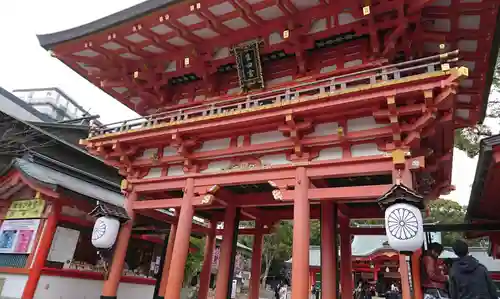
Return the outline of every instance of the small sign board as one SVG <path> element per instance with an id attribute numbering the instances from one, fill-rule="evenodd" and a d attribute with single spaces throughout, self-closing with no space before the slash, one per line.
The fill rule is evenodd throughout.
<path id="1" fill-rule="evenodd" d="M 39 218 L 41 217 L 45 207 L 45 201 L 42 199 L 30 199 L 28 200 L 17 200 L 12 202 L 6 214 L 5 219 L 26 219 Z"/>
<path id="2" fill-rule="evenodd" d="M 243 91 L 246 91 L 253 88 L 264 88 L 264 82 L 261 63 L 259 50 L 260 42 L 258 41 L 252 41 L 254 42 L 247 43 L 234 47 L 232 50 L 236 58 L 236 67 L 237 67 L 240 85 Z"/>
<path id="3" fill-rule="evenodd" d="M 36 234 L 40 223 L 40 219 L 27 219 L 25 220 L 5 220 L 2 224 L 0 230 L 0 253 L 4 253 L 27 254 L 31 253 Z"/>
<path id="4" fill-rule="evenodd" d="M 232 282 L 231 295 L 231 299 L 235 299 L 236 298 L 237 288 L 237 281 L 235 278 Z"/>

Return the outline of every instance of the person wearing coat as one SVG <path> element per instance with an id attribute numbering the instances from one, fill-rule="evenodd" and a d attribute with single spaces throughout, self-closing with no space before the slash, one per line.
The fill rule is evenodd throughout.
<path id="1" fill-rule="evenodd" d="M 448 280 L 448 276 L 444 274 L 442 270 L 439 265 L 438 258 L 443 251 L 443 246 L 438 243 L 432 243 L 428 245 L 428 249 L 422 257 L 422 285 L 424 293 L 427 298 L 450 298 L 447 289 L 446 285 Z"/>

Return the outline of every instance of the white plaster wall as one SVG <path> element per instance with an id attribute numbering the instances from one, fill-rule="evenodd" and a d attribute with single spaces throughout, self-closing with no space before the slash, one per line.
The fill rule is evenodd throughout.
<path id="1" fill-rule="evenodd" d="M 347 122 L 347 131 L 350 132 L 360 131 L 388 126 L 390 124 L 377 124 L 374 117 L 370 116 L 369 117 L 365 117 L 353 119 L 349 119 Z"/>
<path id="2" fill-rule="evenodd" d="M 163 155 L 164 157 L 171 156 L 176 156 L 178 154 L 176 149 L 172 147 L 168 147 L 168 146 L 163 148 Z"/>
<path id="3" fill-rule="evenodd" d="M 212 173 L 221 171 L 224 169 L 229 169 L 231 162 L 228 160 L 224 160 L 220 161 L 214 161 L 209 163 L 206 169 L 202 170 L 201 173 Z"/>
<path id="4" fill-rule="evenodd" d="M 237 147 L 239 147 L 243 146 L 244 140 L 244 136 L 238 136 L 237 141 Z"/>
<path id="5" fill-rule="evenodd" d="M 194 101 L 204 101 L 206 99 L 206 95 L 197 95 L 196 97 L 195 95 Z"/>
<path id="6" fill-rule="evenodd" d="M 365 143 L 363 144 L 359 144 L 351 146 L 351 153 L 352 157 L 360 157 L 367 156 L 380 155 L 384 154 L 384 153 L 378 150 L 378 147 L 376 143 Z"/>
<path id="7" fill-rule="evenodd" d="M 290 163 L 291 162 L 287 160 L 287 158 L 286 154 L 277 154 L 273 155 L 267 155 L 260 157 L 261 162 L 263 166 L 268 165 L 281 165 Z"/>
<path id="8" fill-rule="evenodd" d="M 235 95 L 241 93 L 242 91 L 240 87 L 237 87 L 230 89 L 227 91 L 227 95 Z"/>
<path id="9" fill-rule="evenodd" d="M 165 72 L 171 72 L 176 71 L 176 63 L 177 62 L 174 61 L 170 62 L 165 70 Z"/>
<path id="10" fill-rule="evenodd" d="M 103 281 L 50 276 L 41 275 L 35 294 L 34 299 L 85 299 L 98 298 L 100 297 L 103 285 Z M 121 299 L 152 298 L 154 290 L 154 285 L 146 285 L 126 283 L 120 283 L 118 291 L 117 297 Z"/>
<path id="11" fill-rule="evenodd" d="M 292 76 L 283 76 L 285 77 L 281 77 L 270 80 L 265 83 L 269 86 L 273 86 L 281 84 L 286 82 L 290 82 L 294 79 L 293 78 Z"/>
<path id="12" fill-rule="evenodd" d="M 269 44 L 272 45 L 282 42 L 283 40 L 282 36 L 280 32 L 274 32 L 269 35 Z"/>
<path id="13" fill-rule="evenodd" d="M 286 140 L 287 138 L 281 132 L 277 131 L 270 131 L 268 132 L 259 133 L 253 134 L 251 136 L 251 144 L 260 144 L 279 141 Z"/>
<path id="14" fill-rule="evenodd" d="M 310 29 L 309 34 L 311 34 L 323 31 L 327 29 L 327 20 L 328 19 L 325 18 L 321 19 L 313 21 Z"/>
<path id="15" fill-rule="evenodd" d="M 225 149 L 229 148 L 231 139 L 229 138 L 222 138 L 224 139 L 219 139 L 209 140 L 205 141 L 200 148 L 195 150 L 195 152 L 200 152 L 218 150 Z"/>
<path id="16" fill-rule="evenodd" d="M 347 68 L 357 66 L 362 64 L 362 60 L 361 59 L 358 59 L 354 60 L 348 61 L 344 63 L 344 68 Z"/>
<path id="17" fill-rule="evenodd" d="M 156 154 L 158 154 L 158 149 L 156 148 L 151 148 L 149 149 L 145 149 L 141 157 L 142 158 L 151 158 Z"/>
<path id="18" fill-rule="evenodd" d="M 318 157 L 313 160 L 317 160 L 315 161 L 331 160 L 342 159 L 343 155 L 343 151 L 342 148 L 338 147 L 335 147 L 331 148 L 327 148 L 323 149 L 319 152 Z"/>
<path id="19" fill-rule="evenodd" d="M 331 65 L 325 66 L 320 69 L 320 73 L 326 73 L 334 71 L 337 69 L 337 66 L 338 65 L 335 64 Z"/>
<path id="20" fill-rule="evenodd" d="M 5 280 L 3 288 L 0 295 L 1 297 L 16 298 L 21 298 L 24 288 L 28 279 L 28 275 L 16 274 L 4 274 L 0 274 L 0 278 Z"/>
<path id="21" fill-rule="evenodd" d="M 336 122 L 330 122 L 328 123 L 324 123 L 318 124 L 314 126 L 314 131 L 310 134 L 306 136 L 310 137 L 314 137 L 325 136 L 335 134 L 339 133 L 338 132 L 338 123 Z"/>
<path id="22" fill-rule="evenodd" d="M 155 168 L 150 168 L 148 174 L 143 178 L 157 178 L 161 176 L 161 174 L 162 168 L 157 168 L 157 167 Z"/>
<path id="23" fill-rule="evenodd" d="M 170 166 L 167 171 L 167 176 L 177 176 L 184 175 L 184 170 L 183 166 L 179 165 L 174 165 L 176 166 Z"/>

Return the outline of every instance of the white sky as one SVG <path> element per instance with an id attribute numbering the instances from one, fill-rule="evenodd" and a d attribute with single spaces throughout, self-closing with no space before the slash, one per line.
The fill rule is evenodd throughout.
<path id="1" fill-rule="evenodd" d="M 12 1 L 2 0 L 0 4 L 0 86 L 10 91 L 18 88 L 59 87 L 92 113 L 99 114 L 102 122 L 107 123 L 135 117 L 135 113 L 78 75 L 65 65 L 49 55 L 44 49 L 39 46 L 36 34 L 42 34 L 56 32 L 78 26 L 105 16 L 136 4 L 143 0 L 91 0 L 79 1 L 57 0 L 18 0 Z M 452 182 L 456 187 L 456 191 L 445 197 L 456 200 L 464 206 L 468 203 L 476 166 L 477 158 L 473 159 L 468 158 L 464 152 L 455 149 L 454 153 Z"/>

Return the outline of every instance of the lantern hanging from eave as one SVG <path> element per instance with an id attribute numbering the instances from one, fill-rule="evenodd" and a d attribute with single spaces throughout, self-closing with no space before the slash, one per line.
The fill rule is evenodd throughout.
<path id="1" fill-rule="evenodd" d="M 396 184 L 383 196 L 377 200 L 379 204 L 385 211 L 385 227 L 389 245 L 393 249 L 402 253 L 409 254 L 421 248 L 425 239 L 425 235 L 423 229 L 423 219 L 421 211 L 424 207 L 423 201 L 423 197 L 401 184 Z"/>
<path id="2" fill-rule="evenodd" d="M 104 216 L 97 219 L 94 225 L 92 236 L 92 243 L 94 247 L 101 249 L 108 249 L 112 247 L 115 243 L 120 227 L 120 221 L 114 217 Z"/>

